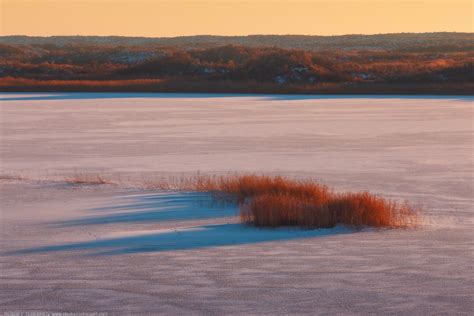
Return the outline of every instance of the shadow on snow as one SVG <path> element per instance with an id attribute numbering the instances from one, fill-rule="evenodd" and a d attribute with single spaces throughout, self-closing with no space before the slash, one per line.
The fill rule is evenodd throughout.
<path id="1" fill-rule="evenodd" d="M 8 252 L 3 255 L 26 254 L 84 250 L 93 255 L 111 255 L 196 249 L 249 244 L 274 241 L 280 241 L 319 237 L 351 232 L 351 230 L 343 227 L 338 227 L 331 229 L 306 230 L 295 228 L 261 229 L 238 223 L 212 224 L 197 226 L 186 226 L 186 221 L 193 220 L 232 217 L 238 214 L 238 206 L 232 203 L 216 202 L 212 195 L 208 193 L 185 192 L 181 193 L 166 192 L 155 194 L 143 194 L 121 197 L 124 202 L 115 205 L 91 209 L 87 210 L 99 215 L 93 215 L 75 220 L 53 223 L 52 229 L 58 226 L 63 227 L 81 225 L 95 225 L 113 223 L 131 223 L 157 221 L 175 221 L 180 223 L 181 227 L 161 229 L 145 233 L 135 232 L 131 229 L 122 236 L 39 247 Z"/>
<path id="2" fill-rule="evenodd" d="M 64 251 L 76 251 L 80 250 L 87 251 L 93 255 L 112 255 L 169 251 L 184 250 L 240 245 L 274 241 L 285 241 L 297 239 L 310 238 L 329 236 L 337 234 L 350 233 L 349 229 L 342 227 L 338 227 L 331 229 L 308 230 L 284 228 L 276 229 L 260 229 L 240 224 L 218 224 L 212 225 L 196 226 L 188 228 L 181 228 L 173 230 L 165 230 L 155 233 L 124 237 L 64 244 L 27 249 L 6 253 L 9 254 L 25 254 L 42 253 Z"/>
<path id="3" fill-rule="evenodd" d="M 63 226 L 93 225 L 134 222 L 136 223 L 143 222 L 163 222 L 174 221 L 197 220 L 226 217 L 230 217 L 238 215 L 239 210 L 237 205 L 230 203 L 216 201 L 211 194 L 207 193 L 193 192 L 181 192 L 177 193 L 163 193 L 125 197 L 124 202 L 116 205 L 96 208 L 89 210 L 101 214 L 55 223 L 57 226 Z"/>

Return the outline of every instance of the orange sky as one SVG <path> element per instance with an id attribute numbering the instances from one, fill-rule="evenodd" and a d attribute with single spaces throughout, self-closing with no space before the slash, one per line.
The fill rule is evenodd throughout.
<path id="1" fill-rule="evenodd" d="M 0 0 L 0 35 L 7 35 L 115 35 L 156 37 L 204 34 L 227 35 L 270 34 L 312 34 L 316 35 L 392 33 L 397 32 L 423 32 L 446 31 L 473 32 L 473 9 L 471 0 L 285 0 L 85 0 Z"/>

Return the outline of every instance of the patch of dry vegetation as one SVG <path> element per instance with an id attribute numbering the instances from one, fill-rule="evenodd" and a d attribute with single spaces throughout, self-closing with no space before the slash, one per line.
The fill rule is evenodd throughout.
<path id="1" fill-rule="evenodd" d="M 232 197 L 240 206 L 240 217 L 243 222 L 250 223 L 258 227 L 298 226 L 308 228 L 330 228 L 340 224 L 358 228 L 367 226 L 374 227 L 409 227 L 417 224 L 419 210 L 406 202 L 402 203 L 386 199 L 368 192 L 350 193 L 336 193 L 324 186 L 314 182 L 293 180 L 279 176 L 242 175 L 244 176 L 236 176 L 200 178 L 194 184 L 194 190 L 214 192 L 219 196 Z"/>
<path id="2" fill-rule="evenodd" d="M 70 44 L 25 45 L 29 40 L 23 37 L 15 44 L 8 45 L 0 43 L 0 91 L 8 92 L 154 92 L 253 93 L 346 94 L 456 94 L 471 95 L 473 88 L 474 55 L 472 51 L 472 34 L 417 34 L 418 40 L 408 39 L 406 35 L 392 35 L 384 39 L 364 40 L 358 36 L 350 40 L 346 38 L 336 47 L 328 42 L 316 50 L 310 47 L 323 38 L 315 38 L 309 46 L 301 38 L 285 39 L 284 48 L 266 44 L 245 46 L 238 45 L 239 40 L 233 45 L 226 38 L 227 45 L 217 44 L 221 39 L 217 39 L 207 45 L 190 49 L 190 44 L 158 47 L 146 44 L 110 45 L 115 39 L 93 39 L 97 43 L 92 45 L 70 39 L 66 40 Z M 394 46 L 395 36 L 400 43 Z M 407 40 L 412 43 L 411 49 L 407 45 Z"/>
<path id="3" fill-rule="evenodd" d="M 12 174 L 0 174 L 0 181 L 6 181 L 15 180 L 22 181 L 20 180 L 25 180 L 26 178 L 20 175 Z"/>
<path id="4" fill-rule="evenodd" d="M 98 174 L 86 173 L 76 172 L 70 176 L 66 176 L 64 180 L 68 183 L 70 184 L 85 185 L 96 185 L 109 184 L 113 184 L 113 181 L 112 181 L 105 179 L 105 177 Z"/>
<path id="5" fill-rule="evenodd" d="M 135 90 L 140 91 L 151 88 L 164 81 L 160 79 L 137 79 L 115 80 L 42 80 L 26 78 L 4 77 L 0 79 L 0 90 L 4 91 L 10 90 L 15 90 L 14 87 L 19 87 L 23 86 L 25 90 L 43 91 L 99 91 L 115 91 L 119 92 L 129 89 L 131 92 Z"/>

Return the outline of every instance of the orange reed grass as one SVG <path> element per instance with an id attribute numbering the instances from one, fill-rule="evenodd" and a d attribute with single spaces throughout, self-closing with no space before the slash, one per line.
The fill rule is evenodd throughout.
<path id="1" fill-rule="evenodd" d="M 202 177 L 195 178 L 194 189 L 200 191 L 208 191 L 216 193 L 220 196 L 230 197 L 240 204 L 240 217 L 243 222 L 250 223 L 258 227 L 298 226 L 308 228 L 329 228 L 341 224 L 353 227 L 407 227 L 416 225 L 418 218 L 419 210 L 406 202 L 402 203 L 386 199 L 368 192 L 352 193 L 336 193 L 330 190 L 325 186 L 314 182 L 293 180 L 279 176 L 242 175 L 244 176 Z"/>

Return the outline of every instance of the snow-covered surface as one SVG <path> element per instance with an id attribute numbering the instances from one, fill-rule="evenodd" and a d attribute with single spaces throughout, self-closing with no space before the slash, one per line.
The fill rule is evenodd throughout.
<path id="1" fill-rule="evenodd" d="M 300 313 L 329 314 L 472 314 L 474 284 L 473 259 L 473 99 L 466 97 L 351 97 L 115 94 L 0 94 L 1 200 L 0 312 L 36 311 L 193 314 L 295 314 Z M 315 178 L 338 189 L 369 190 L 395 199 L 407 199 L 426 208 L 424 224 L 417 229 L 351 231 L 344 228 L 310 231 L 290 229 L 262 230 L 239 225 L 235 206 L 215 203 L 204 193 L 164 192 L 129 186 L 167 175 L 191 175 L 197 172 L 215 174 L 234 172 L 261 172 Z M 83 171 L 102 174 L 125 185 L 67 185 L 60 182 L 36 181 L 58 179 L 68 174 Z M 6 175 L 23 176 L 25 180 L 5 179 Z"/>

